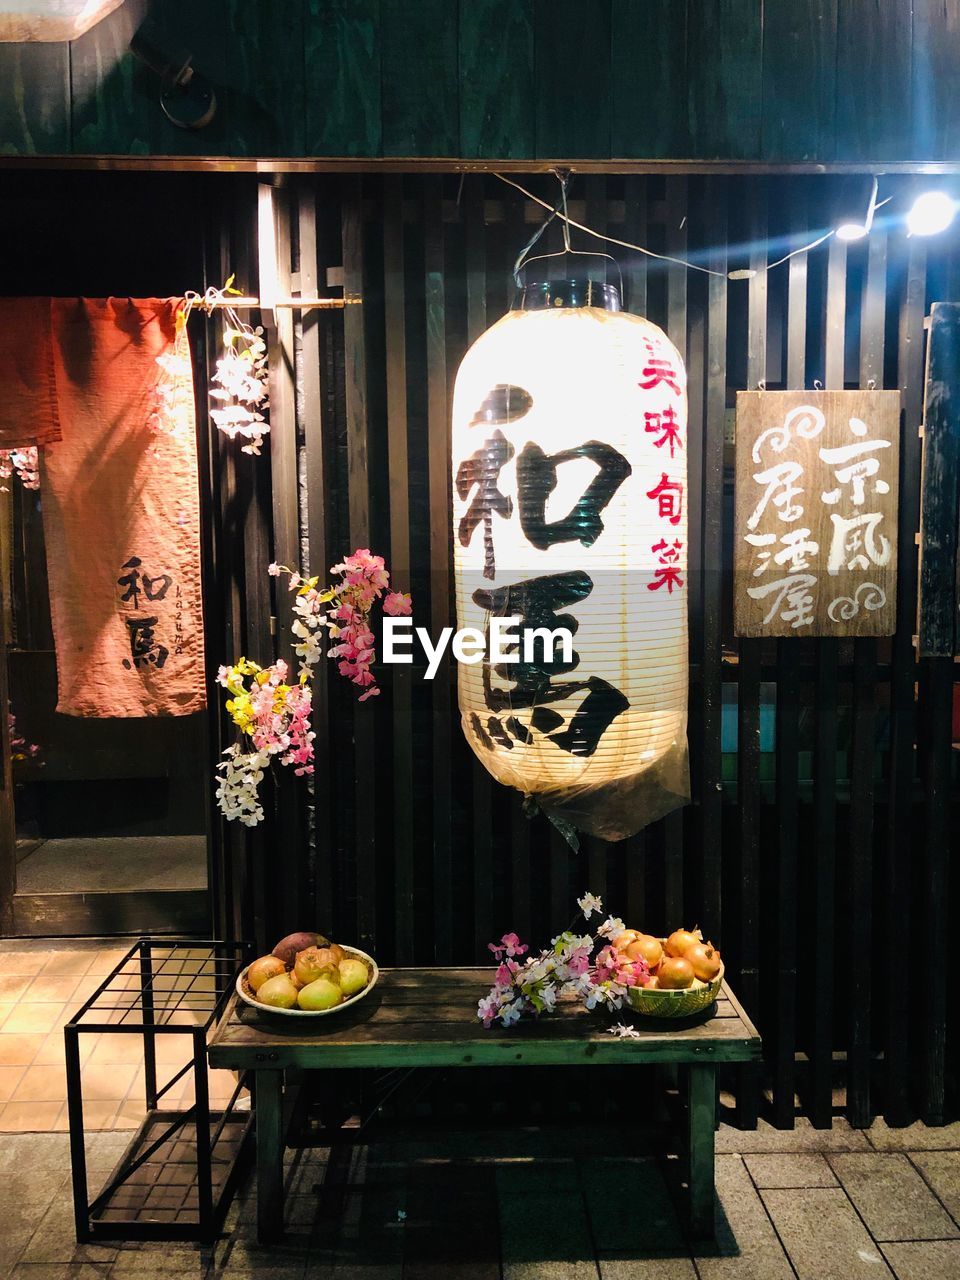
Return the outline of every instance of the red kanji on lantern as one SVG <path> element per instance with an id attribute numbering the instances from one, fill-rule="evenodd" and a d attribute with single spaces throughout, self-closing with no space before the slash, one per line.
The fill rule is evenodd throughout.
<path id="1" fill-rule="evenodd" d="M 682 449 L 683 445 L 680 436 L 680 424 L 677 423 L 674 408 L 668 407 L 661 412 L 644 412 L 645 433 L 656 434 L 660 433 L 658 439 L 654 440 L 654 446 L 660 448 L 668 444 L 671 459 L 675 456 L 675 449 Z"/>
<path id="2" fill-rule="evenodd" d="M 651 356 L 648 363 L 643 370 L 643 378 L 647 380 L 637 383 L 642 389 L 649 390 L 663 382 L 676 394 L 681 394 L 681 388 L 677 379 L 677 374 L 669 361 L 665 359 Z"/>
<path id="3" fill-rule="evenodd" d="M 658 500 L 658 512 L 660 517 L 668 519 L 671 524 L 675 525 L 679 523 L 682 515 L 682 504 L 683 484 L 677 481 L 670 480 L 664 471 L 659 482 L 652 490 L 648 491 L 646 497 Z"/>
<path id="4" fill-rule="evenodd" d="M 657 590 L 665 586 L 671 595 L 674 587 L 680 588 L 683 584 L 677 565 L 683 545 L 680 540 L 676 540 L 670 545 L 662 538 L 658 543 L 651 546 L 651 551 L 659 556 L 661 567 L 654 571 L 654 580 L 647 584 L 647 590 Z"/>

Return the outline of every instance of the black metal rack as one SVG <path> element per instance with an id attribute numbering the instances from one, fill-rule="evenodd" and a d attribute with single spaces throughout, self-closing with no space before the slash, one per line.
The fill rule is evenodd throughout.
<path id="1" fill-rule="evenodd" d="M 100 1239 L 212 1241 L 221 1228 L 234 1191 L 252 1127 L 252 1111 L 237 1108 L 246 1077 L 241 1076 L 227 1105 L 217 1112 L 210 1109 L 207 1070 L 207 1041 L 223 1014 L 248 950 L 244 944 L 190 939 L 142 938 L 132 945 L 124 958 L 64 1027 L 70 1143 L 76 1231 L 80 1243 Z M 81 1038 L 84 1033 L 142 1035 L 146 1115 L 104 1187 L 91 1202 L 88 1197 L 82 1089 Z M 157 1085 L 157 1036 L 190 1037 L 190 1057 L 163 1085 Z M 160 1101 L 193 1070 L 194 1105 L 181 1110 L 160 1107 Z"/>

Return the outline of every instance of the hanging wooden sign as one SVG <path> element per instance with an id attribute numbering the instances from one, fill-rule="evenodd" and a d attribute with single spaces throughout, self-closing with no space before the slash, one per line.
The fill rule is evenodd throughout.
<path id="1" fill-rule="evenodd" d="M 735 633 L 744 637 L 854 636 L 887 636 L 895 631 L 900 407 L 899 391 L 762 391 L 737 394 L 735 526 Z"/>

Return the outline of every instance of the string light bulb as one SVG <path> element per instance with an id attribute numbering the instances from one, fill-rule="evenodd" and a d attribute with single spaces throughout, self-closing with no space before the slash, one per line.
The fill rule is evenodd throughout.
<path id="1" fill-rule="evenodd" d="M 927 236 L 939 234 L 948 228 L 953 221 L 959 204 L 946 191 L 940 190 L 924 192 L 917 196 L 907 216 L 907 227 L 910 235 Z"/>
<path id="2" fill-rule="evenodd" d="M 876 175 L 869 180 L 869 194 L 865 213 L 861 221 L 853 216 L 845 218 L 836 228 L 836 238 L 844 242 L 855 242 L 867 236 L 871 229 L 877 205 L 878 180 Z"/>

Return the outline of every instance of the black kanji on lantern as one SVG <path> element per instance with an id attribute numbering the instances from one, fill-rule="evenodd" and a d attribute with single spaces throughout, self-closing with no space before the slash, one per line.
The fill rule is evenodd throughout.
<path id="1" fill-rule="evenodd" d="M 478 525 L 482 522 L 484 527 L 484 561 L 483 576 L 489 579 L 495 578 L 495 559 L 493 541 L 493 514 L 509 519 L 513 511 L 513 500 L 499 490 L 499 476 L 503 467 L 514 455 L 514 448 L 499 429 L 469 458 L 459 464 L 455 484 L 459 496 L 464 502 L 474 489 L 474 497 L 459 523 L 458 536 L 462 546 L 468 545 Z"/>
<path id="2" fill-rule="evenodd" d="M 532 406 L 533 400 L 529 393 L 521 387 L 509 384 L 498 384 L 489 391 L 471 419 L 470 427 L 506 424 L 515 421 L 527 414 Z"/>
<path id="3" fill-rule="evenodd" d="M 578 541 L 585 547 L 591 547 L 604 529 L 601 513 L 633 469 L 626 458 L 610 445 L 593 440 L 578 447 L 547 455 L 536 443 L 528 443 L 519 456 L 517 466 L 518 501 L 521 526 L 526 539 L 538 549 L 545 550 L 557 543 Z M 563 463 L 585 458 L 596 464 L 598 472 L 571 510 L 561 519 L 548 523 L 545 514 L 547 500 L 557 486 L 557 470 Z"/>
<path id="4" fill-rule="evenodd" d="M 534 740 L 533 729 L 542 735 L 542 739 L 574 755 L 591 756 L 612 721 L 630 705 L 621 691 L 596 675 L 582 680 L 554 682 L 553 676 L 567 674 L 579 666 L 580 656 L 574 649 L 568 661 L 547 659 L 546 645 L 541 646 L 538 660 L 535 647 L 518 655 L 519 661 L 493 665 L 485 661 L 483 671 L 485 704 L 496 714 L 488 718 L 485 732 L 478 734 L 485 746 L 492 747 L 494 741 L 512 749 L 510 737 L 526 743 Z M 593 580 L 583 571 L 574 571 L 542 576 L 492 590 L 476 589 L 472 600 L 490 616 L 517 618 L 519 634 L 534 628 L 563 629 L 575 636 L 580 624 L 574 616 L 557 611 L 586 598 L 593 591 Z M 567 723 L 546 705 L 564 700 L 586 690 L 587 695 Z M 504 723 L 500 715 L 523 709 L 533 709 L 528 724 L 510 714 Z M 509 687 L 493 687 L 491 676 L 494 672 Z"/>

